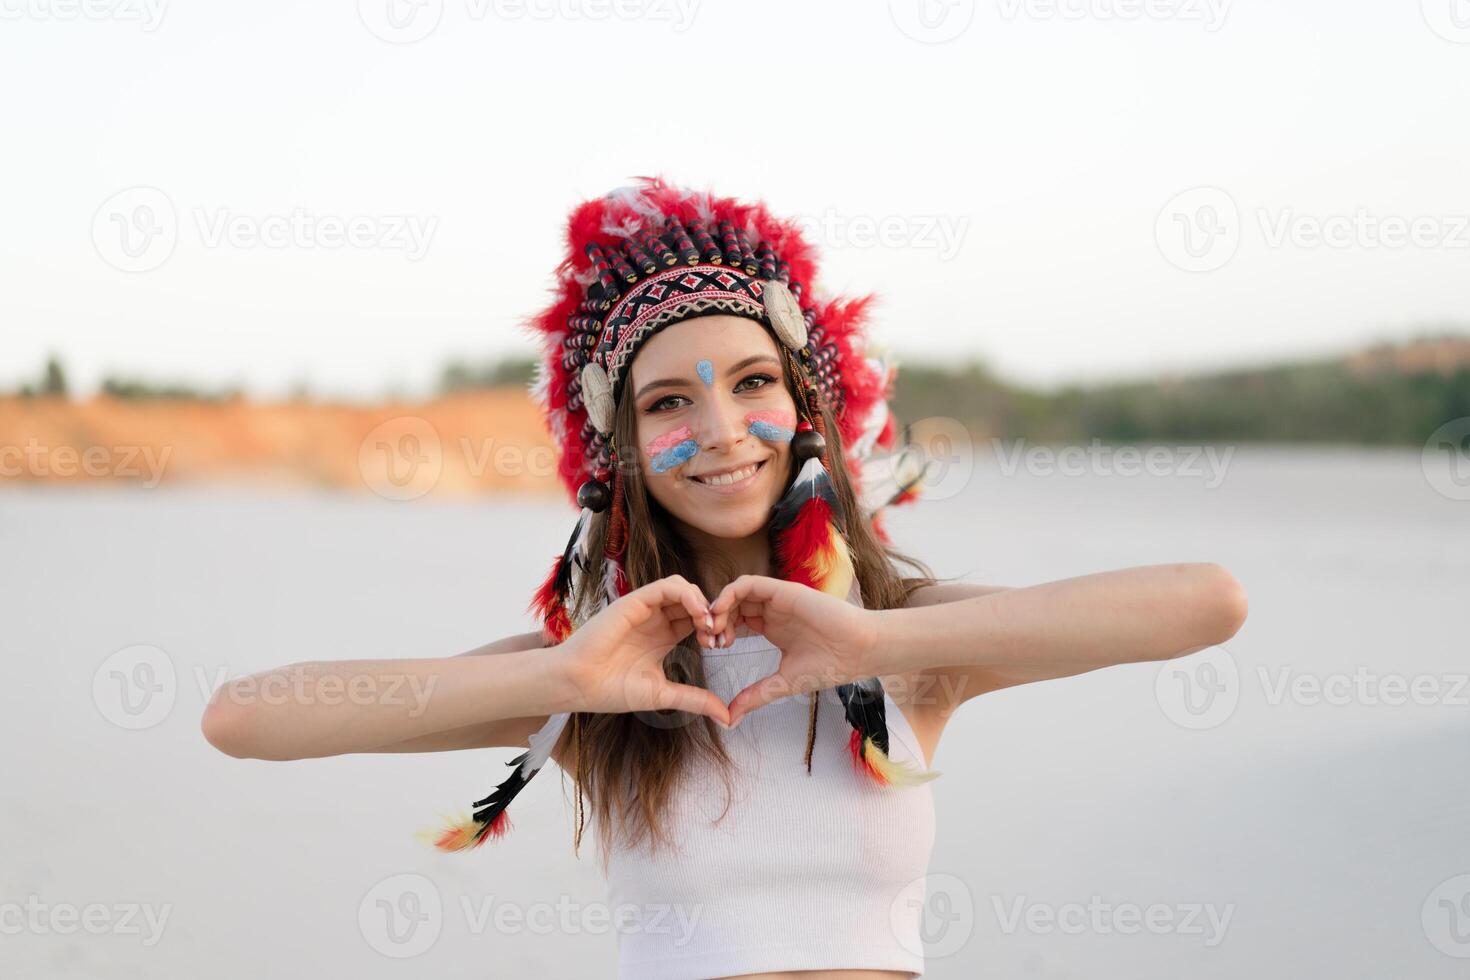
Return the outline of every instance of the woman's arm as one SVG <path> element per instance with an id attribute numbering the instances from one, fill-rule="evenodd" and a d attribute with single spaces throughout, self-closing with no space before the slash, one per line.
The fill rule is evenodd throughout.
<path id="1" fill-rule="evenodd" d="M 674 709 L 705 714 L 726 725 L 730 719 L 726 705 L 706 689 L 671 681 L 663 666 L 669 649 L 696 629 L 707 645 L 709 606 L 699 588 L 676 574 L 651 582 L 617 599 L 589 619 L 562 643 L 543 647 L 536 633 L 513 636 L 452 658 L 307 662 L 228 682 L 212 697 L 201 721 L 206 740 L 231 756 L 280 761 L 375 751 L 437 751 L 486 745 L 521 745 L 553 714 L 577 710 L 598 713 Z"/>
<path id="2" fill-rule="evenodd" d="M 898 703 L 910 703 L 938 727 L 957 704 L 977 695 L 1016 684 L 1067 676 L 1114 664 L 1169 659 L 1220 643 L 1234 635 L 1246 616 L 1246 598 L 1238 582 L 1222 567 L 1208 562 L 1140 567 L 1078 577 L 1020 589 L 960 584 L 919 591 L 906 609 L 866 610 L 799 584 L 765 576 L 743 575 L 727 585 L 712 605 L 713 633 L 727 642 L 739 622 L 767 636 L 783 653 L 778 671 L 742 690 L 730 703 L 732 722 L 778 698 L 877 675 Z"/>
<path id="3" fill-rule="evenodd" d="M 1139 567 L 1072 578 L 1023 588 L 952 585 L 947 593 L 920 596 L 907 608 L 876 612 L 868 663 L 871 673 L 917 677 L 916 691 L 928 677 L 933 706 L 945 714 L 970 697 L 1007 686 L 1073 675 L 1114 664 L 1166 660 L 1225 642 L 1237 632 L 1247 616 L 1247 598 L 1239 583 L 1225 568 L 1210 562 Z"/>
<path id="4" fill-rule="evenodd" d="M 519 634 L 449 658 L 305 662 L 227 682 L 211 699 L 202 719 L 203 734 L 212 745 L 231 756 L 281 761 L 375 751 L 434 751 L 490 745 L 520 745 L 553 713 L 572 709 L 580 697 L 568 673 L 568 659 L 562 646 L 543 647 L 538 633 Z"/>

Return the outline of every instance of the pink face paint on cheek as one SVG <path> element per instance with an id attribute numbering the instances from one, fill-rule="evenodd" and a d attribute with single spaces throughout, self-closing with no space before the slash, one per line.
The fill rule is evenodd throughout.
<path id="1" fill-rule="evenodd" d="M 687 425 L 681 425 L 653 439 L 644 446 L 644 452 L 650 457 L 654 457 L 686 440 L 692 439 L 692 429 Z"/>
<path id="2" fill-rule="evenodd" d="M 748 413 L 745 418 L 748 430 L 759 438 L 771 442 L 790 442 L 793 438 L 796 421 L 793 413 L 780 410 L 762 410 Z"/>
<path id="3" fill-rule="evenodd" d="M 684 463 L 697 454 L 699 447 L 688 426 L 684 424 L 656 438 L 645 445 L 644 450 L 651 458 L 650 466 L 654 473 L 663 473 Z"/>

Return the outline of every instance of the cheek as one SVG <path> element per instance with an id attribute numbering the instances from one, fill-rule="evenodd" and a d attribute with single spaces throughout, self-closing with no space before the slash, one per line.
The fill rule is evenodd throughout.
<path id="1" fill-rule="evenodd" d="M 688 425 L 681 425 L 654 438 L 644 445 L 643 450 L 653 473 L 660 474 L 685 462 L 697 453 L 698 446 Z"/>
<path id="2" fill-rule="evenodd" d="M 792 441 L 796 422 L 794 413 L 786 410 L 773 409 L 752 412 L 746 415 L 745 420 L 749 431 L 762 440 L 773 443 L 788 443 Z"/>

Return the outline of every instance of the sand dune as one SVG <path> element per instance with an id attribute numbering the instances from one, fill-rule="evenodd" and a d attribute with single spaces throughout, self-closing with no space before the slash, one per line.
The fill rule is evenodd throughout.
<path id="1" fill-rule="evenodd" d="M 53 398 L 0 397 L 0 481 L 160 485 L 209 482 L 260 483 L 357 489 L 399 499 L 435 494 L 476 494 L 493 490 L 559 493 L 549 435 L 524 389 L 510 387 L 469 392 L 423 402 L 356 405 L 297 402 L 122 400 L 104 396 L 75 401 Z"/>

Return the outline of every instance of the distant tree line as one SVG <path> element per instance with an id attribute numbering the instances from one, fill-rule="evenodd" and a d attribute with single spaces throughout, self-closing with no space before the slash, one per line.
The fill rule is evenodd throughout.
<path id="1" fill-rule="evenodd" d="M 1439 370 L 1393 369 L 1364 370 L 1343 358 L 1210 373 L 1175 379 L 1065 387 L 1055 391 L 1035 389 L 998 379 L 980 360 L 949 367 L 901 359 L 893 408 L 904 423 L 937 416 L 957 419 L 979 433 L 1007 440 L 1023 438 L 1039 442 L 1076 442 L 1097 439 L 1107 443 L 1259 441 L 1418 445 L 1447 420 L 1470 416 L 1470 362 Z M 475 363 L 453 360 L 443 368 L 437 389 L 442 394 L 505 386 L 526 387 L 535 377 L 535 360 L 528 355 Z M 238 388 L 210 392 L 187 385 L 154 383 L 110 375 L 102 380 L 102 393 L 120 399 L 218 400 L 241 397 Z M 66 371 L 57 356 L 50 356 L 36 380 L 22 385 L 14 393 L 24 397 L 68 397 Z M 306 389 L 299 384 L 292 397 L 306 399 Z"/>

